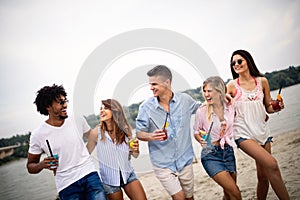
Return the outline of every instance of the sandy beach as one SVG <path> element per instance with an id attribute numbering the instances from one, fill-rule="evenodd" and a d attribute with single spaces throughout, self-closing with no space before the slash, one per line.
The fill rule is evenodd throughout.
<path id="1" fill-rule="evenodd" d="M 273 137 L 272 154 L 277 160 L 280 167 L 282 176 L 286 184 L 291 199 L 300 199 L 300 129 L 299 129 Z M 255 164 L 253 159 L 239 149 L 235 149 L 235 154 L 237 162 L 238 176 L 238 185 L 241 191 L 243 199 L 249 200 L 256 199 L 256 182 L 257 184 Z M 200 161 L 198 163 L 194 163 L 195 186 L 194 199 L 197 200 L 203 199 L 205 200 L 222 199 L 223 192 L 220 186 L 215 183 L 205 172 Z M 152 172 L 139 177 L 146 192 L 148 200 L 166 200 L 171 199 L 160 183 L 156 178 Z M 277 199 L 275 193 L 270 186 L 267 199 L 274 200 L 272 199 Z M 198 151 L 195 155 L 199 155 Z"/>

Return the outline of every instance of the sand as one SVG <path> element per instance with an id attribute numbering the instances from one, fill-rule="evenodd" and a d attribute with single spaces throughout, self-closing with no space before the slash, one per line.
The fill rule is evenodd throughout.
<path id="1" fill-rule="evenodd" d="M 300 199 L 300 129 L 279 135 L 274 137 L 274 142 L 272 145 L 272 154 L 276 159 L 279 165 L 283 179 L 285 183 L 291 199 Z M 242 194 L 242 198 L 248 200 L 256 199 L 256 185 L 257 183 L 255 161 L 239 149 L 235 149 L 235 154 L 237 162 L 238 178 L 237 182 Z M 195 180 L 195 185 L 194 200 L 207 200 L 222 199 L 223 193 L 222 188 L 217 184 L 207 175 L 202 166 L 201 162 L 193 163 Z M 171 199 L 160 183 L 156 178 L 152 172 L 139 177 L 139 178 L 145 190 L 148 200 L 166 200 Z M 267 199 L 273 200 L 274 199 L 278 199 L 270 185 Z M 200 152 L 196 152 L 198 156 Z M 125 199 L 129 199 L 126 196 Z"/>

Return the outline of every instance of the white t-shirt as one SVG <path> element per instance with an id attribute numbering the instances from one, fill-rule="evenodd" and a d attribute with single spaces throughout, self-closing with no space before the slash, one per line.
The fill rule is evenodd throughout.
<path id="1" fill-rule="evenodd" d="M 80 125 L 76 125 L 74 118 L 66 118 L 64 124 L 60 127 L 55 127 L 50 125 L 45 122 L 32 132 L 30 139 L 29 153 L 34 154 L 40 154 L 44 152 L 50 157 L 50 153 L 46 141 L 47 140 L 49 141 L 53 154 L 58 154 L 59 158 L 59 166 L 58 166 L 55 178 L 56 185 L 58 192 L 62 190 L 83 177 L 92 172 L 96 171 L 96 168 L 83 140 L 83 134 L 91 129 L 84 118 L 76 121 Z"/>

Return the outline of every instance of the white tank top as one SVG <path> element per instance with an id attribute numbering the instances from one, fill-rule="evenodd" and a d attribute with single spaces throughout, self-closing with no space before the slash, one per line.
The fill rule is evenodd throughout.
<path id="1" fill-rule="evenodd" d="M 268 137 L 270 136 L 270 132 L 266 122 L 266 117 L 267 117 L 263 101 L 264 97 L 264 94 L 262 90 L 261 77 L 254 78 L 256 84 L 256 88 L 251 91 L 246 90 L 240 87 L 239 83 L 239 79 L 234 80 L 233 82 L 236 88 L 236 94 L 234 98 L 235 102 L 234 103 L 236 115 L 234 121 L 233 130 L 235 140 L 241 137 L 248 139 L 253 139 L 262 145 L 266 142 Z"/>

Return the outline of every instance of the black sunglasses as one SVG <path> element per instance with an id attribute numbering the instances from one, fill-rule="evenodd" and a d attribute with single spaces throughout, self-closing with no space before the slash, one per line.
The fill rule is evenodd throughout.
<path id="1" fill-rule="evenodd" d="M 243 59 L 238 59 L 237 61 L 233 61 L 231 62 L 231 66 L 233 66 L 237 63 L 236 62 L 240 65 L 241 63 L 242 65 Z"/>
<path id="2" fill-rule="evenodd" d="M 58 103 L 62 106 L 66 103 L 68 103 L 70 101 L 66 99 L 64 100 L 60 100 L 56 102 Z"/>

